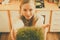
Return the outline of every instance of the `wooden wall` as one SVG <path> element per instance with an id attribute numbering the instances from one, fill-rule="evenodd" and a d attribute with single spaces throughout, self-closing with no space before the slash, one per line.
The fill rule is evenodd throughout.
<path id="1" fill-rule="evenodd" d="M 10 35 L 9 34 L 11 33 L 7 32 L 0 32 L 0 40 L 10 40 Z"/>
<path id="2" fill-rule="evenodd" d="M 60 40 L 60 32 L 48 32 L 47 35 L 47 40 Z"/>

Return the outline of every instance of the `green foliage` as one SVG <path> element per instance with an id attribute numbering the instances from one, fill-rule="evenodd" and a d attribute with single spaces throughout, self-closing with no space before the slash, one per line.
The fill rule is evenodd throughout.
<path id="1" fill-rule="evenodd" d="M 44 40 L 44 33 L 41 28 L 28 27 L 23 27 L 25 28 L 21 28 L 17 31 L 16 40 Z"/>

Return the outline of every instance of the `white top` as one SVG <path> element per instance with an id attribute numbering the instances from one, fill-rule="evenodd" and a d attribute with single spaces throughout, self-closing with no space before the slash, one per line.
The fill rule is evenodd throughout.
<path id="1" fill-rule="evenodd" d="M 16 31 L 20 28 L 24 27 L 24 25 L 23 21 L 19 19 L 14 25 L 13 23 L 13 29 Z M 35 25 L 35 26 L 40 27 L 42 26 L 44 20 L 43 16 L 39 15 L 41 14 L 36 14 L 38 19 Z"/>

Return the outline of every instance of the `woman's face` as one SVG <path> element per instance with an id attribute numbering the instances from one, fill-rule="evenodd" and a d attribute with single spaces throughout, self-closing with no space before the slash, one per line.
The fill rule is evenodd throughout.
<path id="1" fill-rule="evenodd" d="M 35 5 L 31 3 L 25 3 L 27 4 L 23 4 L 21 7 L 21 13 L 27 20 L 31 19 L 35 12 Z"/>

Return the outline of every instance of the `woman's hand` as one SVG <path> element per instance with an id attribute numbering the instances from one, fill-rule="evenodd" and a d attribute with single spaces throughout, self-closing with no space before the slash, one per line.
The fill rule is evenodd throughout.
<path id="1" fill-rule="evenodd" d="M 50 26 L 50 24 L 43 24 L 43 26 L 42 24 L 43 28 L 49 28 Z"/>

